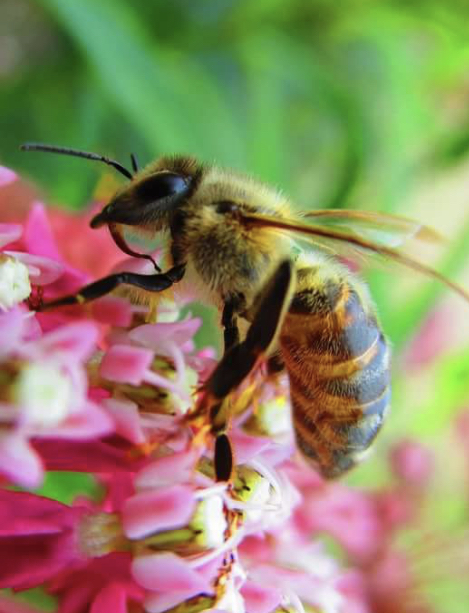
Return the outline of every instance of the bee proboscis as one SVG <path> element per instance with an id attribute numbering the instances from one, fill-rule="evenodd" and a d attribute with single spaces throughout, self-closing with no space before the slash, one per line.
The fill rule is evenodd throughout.
<path id="1" fill-rule="evenodd" d="M 107 225 L 118 246 L 127 254 L 152 260 L 151 256 L 135 252 L 126 242 L 122 231 L 127 225 L 151 235 L 167 233 L 167 270 L 163 273 L 155 263 L 156 274 L 116 273 L 84 287 L 79 292 L 44 305 L 43 309 L 93 300 L 126 283 L 141 292 L 161 292 L 177 283 L 198 290 L 200 299 L 218 308 L 224 333 L 224 355 L 207 382 L 194 414 L 205 415 L 215 436 L 215 466 L 218 480 L 229 479 L 232 469 L 232 453 L 227 432 L 230 417 L 222 410 L 225 399 L 262 360 L 267 362 L 270 373 L 286 371 L 290 384 L 293 424 L 299 450 L 326 479 L 339 476 L 357 463 L 376 437 L 390 406 L 390 348 L 378 321 L 376 310 L 365 283 L 334 255 L 335 245 L 346 245 L 383 256 L 439 280 L 469 302 L 468 292 L 435 270 L 400 251 L 399 247 L 410 238 L 433 241 L 438 238 L 434 231 L 405 217 L 360 211 L 333 209 L 295 213 L 287 199 L 275 190 L 246 176 L 201 163 L 189 156 L 164 156 L 139 171 L 132 155 L 132 172 L 105 156 L 52 146 L 31 144 L 22 149 L 61 153 L 102 161 L 118 170 L 129 180 L 91 222 L 92 228 Z M 248 326 L 245 335 L 239 332 L 243 322 Z M 311 241 L 307 248 L 301 247 L 301 240 Z"/>

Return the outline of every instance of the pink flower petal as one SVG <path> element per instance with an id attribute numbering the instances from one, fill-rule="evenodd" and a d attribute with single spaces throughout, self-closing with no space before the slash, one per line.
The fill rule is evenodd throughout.
<path id="1" fill-rule="evenodd" d="M 135 495 L 126 501 L 123 508 L 122 515 L 124 530 L 128 537 L 134 539 L 142 538 L 157 531 L 175 529 L 186 525 L 194 512 L 195 502 L 192 488 L 177 485 L 172 487 L 155 490 Z"/>
<path id="2" fill-rule="evenodd" d="M 130 326 L 132 319 L 132 307 L 128 300 L 117 296 L 106 296 L 92 303 L 93 318 L 97 321 L 108 325 L 112 325 L 118 327 L 126 327 Z"/>
<path id="3" fill-rule="evenodd" d="M 137 606 L 144 599 L 144 590 L 133 581 L 130 575 L 130 554 L 121 553 L 112 553 L 102 557 L 88 560 L 87 564 L 80 567 L 72 567 L 65 570 L 48 582 L 48 592 L 57 595 L 60 600 L 60 613 L 89 613 L 90 607 L 97 596 L 100 600 L 100 592 L 111 584 L 118 584 L 122 590 L 125 590 L 129 604 L 129 610 L 142 611 L 141 607 Z M 113 613 L 113 609 L 101 608 L 101 613 Z M 103 598 L 111 597 L 111 595 L 102 594 Z"/>
<path id="4" fill-rule="evenodd" d="M 29 214 L 25 229 L 24 236 L 25 247 L 27 252 L 32 254 L 46 257 L 56 261 L 62 261 L 47 215 L 45 207 L 42 203 L 36 202 L 33 205 Z"/>
<path id="5" fill-rule="evenodd" d="M 90 609 L 90 613 L 105 613 L 109 612 L 116 613 L 127 613 L 127 595 L 125 587 L 116 582 L 111 582 L 103 587 L 98 593 L 94 599 Z"/>
<path id="6" fill-rule="evenodd" d="M 391 450 L 390 459 L 391 466 L 395 475 L 401 480 L 407 483 L 418 487 L 425 486 L 429 481 L 433 475 L 434 463 L 434 457 L 430 449 L 415 441 L 407 440 L 403 440 Z"/>
<path id="7" fill-rule="evenodd" d="M 218 576 L 220 568 L 222 568 L 224 564 L 224 554 L 220 553 L 214 557 L 209 553 L 208 559 L 201 564 L 201 557 L 197 561 L 193 560 L 194 568 L 197 564 L 197 572 L 209 582 L 213 583 L 214 579 Z"/>
<path id="8" fill-rule="evenodd" d="M 0 538 L 0 588 L 24 589 L 35 586 L 53 577 L 56 573 L 65 568 L 72 562 L 81 561 L 83 557 L 77 546 L 77 540 L 75 532 L 78 523 L 88 510 L 84 507 L 68 507 L 54 500 L 22 492 L 0 491 L 0 516 L 3 532 Z"/>
<path id="9" fill-rule="evenodd" d="M 268 613 L 276 608 L 279 604 L 282 598 L 282 594 L 277 588 L 265 587 L 257 583 L 250 581 L 246 581 L 241 588 L 241 593 L 245 601 L 246 609 L 250 613 Z"/>
<path id="10" fill-rule="evenodd" d="M 413 337 L 409 339 L 409 344 L 403 356 L 402 363 L 405 369 L 417 370 L 420 368 L 428 367 L 437 357 L 449 351 L 452 346 L 457 342 L 457 326 L 454 325 L 453 314 L 453 310 L 450 305 L 445 304 L 430 312 L 426 319 L 420 322 L 419 328 Z"/>
<path id="11" fill-rule="evenodd" d="M 80 271 L 77 270 L 66 264 L 63 264 L 64 268 L 63 274 L 53 283 L 45 286 L 45 298 L 49 300 L 69 294 L 74 293 L 90 281 L 89 276 Z"/>
<path id="12" fill-rule="evenodd" d="M 15 241 L 21 237 L 23 230 L 22 226 L 18 224 L 0 223 L 0 249 L 4 246 Z"/>
<path id="13" fill-rule="evenodd" d="M 210 584 L 205 580 L 181 558 L 175 554 L 170 552 L 136 557 L 132 563 L 132 573 L 136 581 L 145 588 L 150 590 L 162 592 L 166 594 L 173 592 L 185 592 L 187 597 L 203 592 L 210 592 Z"/>
<path id="14" fill-rule="evenodd" d="M 142 381 L 153 359 L 153 351 L 127 345 L 113 345 L 104 356 L 100 366 L 100 373 L 103 377 L 113 381 L 130 383 L 134 385 L 139 385 Z"/>
<path id="15" fill-rule="evenodd" d="M 137 445 L 145 442 L 145 437 L 141 425 L 138 407 L 134 402 L 110 398 L 105 400 L 101 403 L 106 409 L 114 421 L 114 428 L 115 432 L 124 438 Z"/>
<path id="16" fill-rule="evenodd" d="M 160 350 L 163 343 L 170 340 L 179 346 L 192 339 L 202 323 L 200 318 L 192 318 L 181 321 L 169 323 L 145 324 L 135 328 L 129 333 L 129 338 L 155 350 Z"/>
<path id="17" fill-rule="evenodd" d="M 107 412 L 92 402 L 85 402 L 80 412 L 71 415 L 63 422 L 55 427 L 48 427 L 46 431 L 36 433 L 36 436 L 51 438 L 57 437 L 77 440 L 95 438 L 113 433 L 114 429 L 114 422 Z"/>
<path id="18" fill-rule="evenodd" d="M 188 401 L 190 400 L 190 396 L 185 390 L 180 388 L 177 383 L 155 372 L 148 370 L 145 376 L 145 382 L 155 386 L 156 387 L 160 387 L 164 389 L 168 389 L 182 398 Z"/>
<path id="19" fill-rule="evenodd" d="M 193 590 L 187 590 L 178 592 L 174 591 L 169 593 L 161 592 L 154 592 L 145 599 L 144 606 L 145 610 L 149 613 L 163 613 L 168 610 L 173 608 L 187 599 L 194 595 Z M 210 609 L 210 613 L 212 613 L 213 609 Z"/>
<path id="20" fill-rule="evenodd" d="M 77 516 L 81 516 L 85 512 L 83 508 L 80 512 L 79 507 L 69 507 L 55 500 L 30 493 L 0 489 L 0 536 L 18 536 L 30 534 L 55 534 L 67 527 L 74 526 Z"/>
<path id="21" fill-rule="evenodd" d="M 19 308 L 14 308 L 6 312 L 2 311 L 0 313 L 0 337 L 1 341 L 0 346 L 0 356 L 8 355 L 21 345 L 29 325 L 28 320 L 32 317 L 32 313 L 26 313 Z"/>
<path id="22" fill-rule="evenodd" d="M 94 350 L 98 337 L 99 331 L 97 326 L 93 323 L 89 321 L 76 321 L 60 327 L 46 334 L 38 341 L 25 345 L 25 355 L 38 359 L 54 354 L 56 359 L 69 360 L 74 364 L 88 358 Z"/>
<path id="23" fill-rule="evenodd" d="M 159 458 L 141 470 L 135 478 L 135 486 L 140 489 L 159 486 L 159 487 L 187 481 L 193 472 L 198 453 L 194 448 L 180 452 L 174 453 Z"/>
<path id="24" fill-rule="evenodd" d="M 4 253 L 11 256 L 25 264 L 28 268 L 32 283 L 36 285 L 46 285 L 54 282 L 63 274 L 64 267 L 61 263 L 42 256 L 32 255 L 32 254 L 15 251 L 5 251 Z"/>
<path id="25" fill-rule="evenodd" d="M 6 167 L 2 166 L 0 166 L 0 187 L 3 187 L 13 182 L 17 179 L 17 174 L 12 170 Z"/>
<path id="26" fill-rule="evenodd" d="M 246 463 L 265 450 L 272 446 L 272 440 L 266 437 L 249 435 L 239 430 L 235 430 L 231 435 L 230 439 L 234 446 L 236 462 L 240 464 Z"/>
<path id="27" fill-rule="evenodd" d="M 215 356 L 215 351 L 211 348 L 207 348 L 194 355 L 188 356 L 186 361 L 188 365 L 198 372 L 201 381 L 205 381 L 214 370 L 218 362 Z"/>
<path id="28" fill-rule="evenodd" d="M 143 458 L 135 458 L 130 452 L 130 446 L 122 448 L 115 446 L 108 440 L 83 441 L 56 439 L 34 439 L 33 444 L 34 448 L 38 451 L 46 466 L 47 470 L 53 470 L 87 472 L 101 472 L 123 473 L 138 471 L 147 460 Z"/>
<path id="29" fill-rule="evenodd" d="M 295 515 L 299 525 L 303 530 L 315 533 L 327 533 L 333 536 L 346 550 L 349 554 L 360 560 L 367 560 L 373 555 L 383 538 L 381 522 L 376 512 L 375 502 L 373 497 L 357 490 L 352 490 L 340 484 L 330 483 L 318 490 L 306 495 L 301 505 L 297 507 Z"/>
<path id="30" fill-rule="evenodd" d="M 13 483 L 25 487 L 32 488 L 37 487 L 41 484 L 43 476 L 43 466 L 40 458 L 25 439 L 21 436 L 13 434 L 3 434 L 0 438 L 0 472 L 7 476 Z"/>
<path id="31" fill-rule="evenodd" d="M 77 267 L 82 271 L 92 275 L 96 279 L 109 273 L 114 263 L 122 258 L 122 253 L 110 238 L 107 228 L 91 229 L 89 223 L 92 217 L 102 209 L 102 205 L 98 204 L 79 212 L 73 212 L 47 208 L 47 220 L 51 227 L 56 242 L 60 247 L 60 255 L 73 267 Z"/>
<path id="32" fill-rule="evenodd" d="M 112 268 L 112 272 L 120 272 L 127 271 L 142 274 L 154 274 L 155 270 L 153 264 L 149 260 L 132 257 L 127 257 L 117 262 Z M 163 250 L 159 249 L 149 253 L 158 264 Z"/>

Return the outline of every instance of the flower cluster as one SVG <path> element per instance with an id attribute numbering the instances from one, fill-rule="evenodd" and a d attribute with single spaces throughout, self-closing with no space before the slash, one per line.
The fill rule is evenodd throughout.
<path id="1" fill-rule="evenodd" d="M 336 483 L 326 483 L 297 460 L 290 429 L 287 384 L 264 383 L 257 373 L 232 397 L 233 425 L 230 434 L 237 461 L 231 483 L 215 482 L 212 441 L 198 435 L 189 416 L 197 390 L 216 364 L 211 349 L 197 350 L 193 337 L 202 322 L 189 316 L 182 318 L 176 305 L 158 304 L 156 323 L 149 323 L 151 314 L 121 297 L 105 297 L 89 305 L 35 312 L 38 303 L 74 291 L 90 277 L 62 257 L 43 205 L 34 203 L 23 223 L 0 223 L 0 523 L 0 587 L 20 591 L 39 586 L 57 599 L 58 613 L 140 613 L 222 611 L 237 613 L 301 612 L 332 613 L 373 613 L 430 611 L 418 598 L 418 580 L 408 568 L 413 558 L 396 547 L 396 534 L 419 521 L 433 468 L 430 452 L 409 441 L 395 448 L 391 460 L 396 482 L 380 492 L 364 492 Z M 94 476 L 102 490 L 100 499 L 78 498 L 71 506 L 33 493 L 49 470 L 84 472 Z M 7 591 L 0 599 L 0 610 L 7 612 L 34 611 Z M 93 234 L 77 237 L 76 253 L 102 252 Z M 76 220 L 60 213 L 53 224 L 69 236 Z M 327 551 L 321 536 L 326 535 L 342 548 L 341 560 Z M 17 180 L 13 172 L 0 168 L 0 190 Z"/>

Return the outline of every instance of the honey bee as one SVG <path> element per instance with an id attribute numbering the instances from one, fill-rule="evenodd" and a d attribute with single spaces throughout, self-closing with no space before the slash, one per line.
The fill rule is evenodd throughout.
<path id="1" fill-rule="evenodd" d="M 156 274 L 145 275 L 128 272 L 115 273 L 84 287 L 76 294 L 45 304 L 42 309 L 95 300 L 124 283 L 144 292 L 161 292 L 177 283 L 197 291 L 199 299 L 219 309 L 224 337 L 224 354 L 208 381 L 193 414 L 206 416 L 215 439 L 215 469 L 218 480 L 230 479 L 234 461 L 227 432 L 229 424 L 225 401 L 262 360 L 271 374 L 286 371 L 289 379 L 293 422 L 297 445 L 304 457 L 326 478 L 338 477 L 356 464 L 374 440 L 390 407 L 390 346 L 380 326 L 376 310 L 365 283 L 337 258 L 334 245 L 344 244 L 391 259 L 440 281 L 469 300 L 469 293 L 445 277 L 397 249 L 407 239 L 435 240 L 434 231 L 406 218 L 384 214 L 336 209 L 295 213 L 287 199 L 276 190 L 247 177 L 183 156 L 162 157 L 139 171 L 133 155 L 131 172 L 115 161 L 100 155 L 46 145 L 28 144 L 22 148 L 78 156 L 106 162 L 130 180 L 91 221 L 91 228 L 107 225 L 116 244 L 129 255 L 151 259 L 149 255 L 134 252 L 126 243 L 123 233 L 125 226 L 152 234 L 166 233 L 168 268 L 163 273 L 154 261 Z"/>

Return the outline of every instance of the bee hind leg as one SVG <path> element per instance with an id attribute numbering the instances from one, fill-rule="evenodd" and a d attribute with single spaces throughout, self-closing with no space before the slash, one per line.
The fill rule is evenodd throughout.
<path id="1" fill-rule="evenodd" d="M 195 414 L 208 416 L 212 433 L 216 436 L 214 461 L 217 480 L 224 481 L 230 478 L 233 465 L 233 453 L 226 432 L 230 416 L 225 400 L 229 394 L 241 384 L 272 345 L 280 328 L 292 294 L 294 281 L 294 271 L 292 263 L 286 259 L 278 267 L 275 273 L 262 291 L 254 318 L 244 341 L 231 347 L 225 354 L 205 384 L 203 397 L 195 410 Z"/>
<path id="2" fill-rule="evenodd" d="M 166 273 L 162 273 L 150 275 L 139 274 L 130 272 L 120 272 L 102 278 L 82 288 L 75 294 L 69 295 L 47 303 L 40 305 L 37 310 L 42 311 L 61 306 L 79 304 L 83 304 L 101 297 L 111 292 L 119 286 L 124 284 L 133 286 L 147 291 L 156 292 L 162 291 L 170 287 L 175 283 L 182 279 L 186 265 L 180 265 L 170 269 Z"/>

